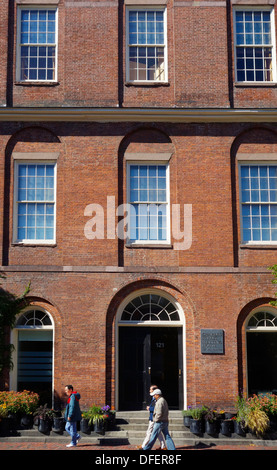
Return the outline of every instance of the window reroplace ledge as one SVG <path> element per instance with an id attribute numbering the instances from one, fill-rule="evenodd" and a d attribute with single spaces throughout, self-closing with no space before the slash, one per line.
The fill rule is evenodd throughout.
<path id="1" fill-rule="evenodd" d="M 244 249 L 258 249 L 260 250 L 265 249 L 269 249 L 276 250 L 277 248 L 277 244 L 272 245 L 272 244 L 241 244 L 240 243 L 239 248 Z"/>
<path id="2" fill-rule="evenodd" d="M 16 83 L 15 81 L 15 86 L 27 86 L 47 87 L 51 87 L 58 86 L 60 83 L 57 81 L 17 81 Z"/>
<path id="3" fill-rule="evenodd" d="M 137 87 L 166 87 L 170 86 L 170 83 L 168 82 L 147 81 L 146 81 L 126 81 L 125 84 L 125 86 L 130 87 L 134 86 Z"/>
<path id="4" fill-rule="evenodd" d="M 34 248 L 41 247 L 52 248 L 57 246 L 57 244 L 55 243 L 34 243 L 18 242 L 14 242 L 10 244 L 12 245 L 10 246 L 15 247 L 30 247 Z"/>
<path id="5" fill-rule="evenodd" d="M 145 249 L 172 249 L 174 245 L 170 244 L 134 244 L 128 243 L 130 244 L 125 244 L 125 247 L 128 248 L 133 248 L 138 249 L 136 248 Z"/>
<path id="6" fill-rule="evenodd" d="M 242 88 L 244 87 L 249 88 L 249 87 L 253 88 L 258 87 L 256 88 L 264 87 L 268 88 L 269 87 L 275 87 L 277 86 L 277 82 L 235 82 L 235 87 Z"/>

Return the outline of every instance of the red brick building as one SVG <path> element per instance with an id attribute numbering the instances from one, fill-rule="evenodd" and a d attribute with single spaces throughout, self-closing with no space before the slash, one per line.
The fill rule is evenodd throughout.
<path id="1" fill-rule="evenodd" d="M 59 397 L 67 383 L 73 383 L 82 395 L 82 404 L 109 404 L 116 409 L 139 409 L 145 406 L 150 382 L 158 382 L 171 407 L 182 409 L 195 404 L 211 404 L 227 408 L 232 406 L 240 390 L 247 394 L 276 390 L 277 310 L 269 304 L 275 294 L 268 268 L 276 262 L 277 234 L 277 126 L 276 15 L 275 0 L 256 2 L 252 0 L 138 0 L 12 0 L 0 4 L 1 35 L 0 106 L 0 220 L 2 288 L 19 295 L 31 280 L 28 304 L 11 333 L 11 340 L 15 346 L 14 368 L 6 378 L 5 387 L 16 390 L 24 388 L 48 391 L 52 397 Z"/>

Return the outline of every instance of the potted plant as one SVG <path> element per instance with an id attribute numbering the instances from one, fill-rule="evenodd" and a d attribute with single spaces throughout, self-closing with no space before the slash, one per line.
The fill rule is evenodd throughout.
<path id="1" fill-rule="evenodd" d="M 258 437 L 262 437 L 270 427 L 270 420 L 266 413 L 257 406 L 251 407 L 248 403 L 248 408 L 245 419 L 245 423 L 248 429 Z"/>
<path id="2" fill-rule="evenodd" d="M 109 405 L 104 405 L 101 409 L 103 413 L 106 417 L 105 424 L 106 422 L 107 429 L 111 430 L 114 429 L 115 424 L 116 420 L 116 413 L 113 409 L 112 411 Z"/>
<path id="3" fill-rule="evenodd" d="M 237 411 L 236 415 L 233 419 L 234 427 L 234 431 L 237 435 L 244 436 L 246 435 L 246 420 L 247 408 L 245 399 L 242 397 L 238 397 L 236 403 L 236 407 Z"/>
<path id="4" fill-rule="evenodd" d="M 183 416 L 183 420 L 184 426 L 189 427 L 190 427 L 191 420 L 192 418 L 191 408 L 190 405 L 187 409 L 182 411 Z"/>
<path id="5" fill-rule="evenodd" d="M 21 394 L 21 400 L 22 404 L 20 410 L 21 415 L 21 419 L 20 423 L 22 427 L 27 428 L 28 428 L 32 427 L 33 423 L 33 414 L 37 407 L 39 402 L 39 396 L 37 393 L 31 392 L 24 390 Z"/>
<path id="6" fill-rule="evenodd" d="M 107 418 L 107 415 L 102 412 L 104 411 L 100 408 L 95 407 L 95 412 L 92 418 L 93 425 L 94 429 L 94 432 L 98 434 L 105 434 L 105 426 Z"/>
<path id="7" fill-rule="evenodd" d="M 0 435 L 7 435 L 9 432 L 10 428 L 9 426 L 8 411 L 6 403 L 2 403 L 4 404 L 0 404 Z"/>
<path id="8" fill-rule="evenodd" d="M 34 416 L 38 416 L 39 418 L 38 431 L 45 434 L 49 434 L 50 431 L 52 427 L 53 415 L 53 410 L 48 408 L 46 403 L 45 405 L 41 406 L 34 412 Z"/>
<path id="9" fill-rule="evenodd" d="M 53 432 L 57 433 L 62 434 L 65 429 L 65 423 L 64 418 L 62 415 L 61 411 L 57 410 L 53 410 L 53 426 L 52 428 Z"/>
<path id="10" fill-rule="evenodd" d="M 213 410 L 209 408 L 208 407 L 205 413 L 204 412 L 205 428 L 205 432 L 210 435 L 215 435 L 217 431 L 217 413 Z"/>
<path id="11" fill-rule="evenodd" d="M 199 407 L 191 408 L 191 416 L 190 431 L 194 434 L 198 434 L 196 435 L 202 434 L 203 430 L 203 417 L 207 409 L 205 406 L 201 406 L 203 407 Z"/>
<path id="12" fill-rule="evenodd" d="M 80 422 L 80 431 L 86 434 L 90 434 L 91 430 L 90 418 L 90 414 L 89 411 L 83 411 L 82 414 L 82 418 Z"/>

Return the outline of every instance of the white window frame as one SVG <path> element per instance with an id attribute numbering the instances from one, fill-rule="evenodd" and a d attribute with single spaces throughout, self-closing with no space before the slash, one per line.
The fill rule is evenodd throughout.
<path id="1" fill-rule="evenodd" d="M 34 245 L 51 245 L 56 244 L 56 214 L 57 192 L 57 162 L 48 160 L 47 161 L 39 160 L 15 160 L 14 165 L 14 193 L 13 216 L 13 244 Z M 53 235 L 53 239 L 49 240 L 41 239 L 28 239 L 18 240 L 18 204 L 22 201 L 18 201 L 18 169 L 20 164 L 33 165 L 37 165 L 41 164 L 46 165 L 50 165 L 54 166 L 54 201 L 49 201 L 49 203 L 53 204 L 54 210 L 54 220 Z M 47 203 L 47 201 L 40 201 L 44 203 Z"/>
<path id="2" fill-rule="evenodd" d="M 171 235 L 170 232 L 171 228 L 170 223 L 170 216 L 171 218 L 170 209 L 170 170 L 168 161 L 152 161 L 154 160 L 140 161 L 142 160 L 137 161 L 127 161 L 127 202 L 131 207 L 134 203 L 130 202 L 130 167 L 134 165 L 143 166 L 162 166 L 166 167 L 166 201 L 161 203 L 157 203 L 153 202 L 153 205 L 159 205 L 161 204 L 167 206 L 166 225 L 166 231 L 167 237 L 163 240 L 131 240 L 127 237 L 126 244 L 130 246 L 170 246 Z M 145 202 L 146 205 L 150 205 L 152 202 Z M 130 223 L 128 219 L 128 227 Z M 130 214 L 128 214 L 129 219 Z M 144 204 L 143 203 L 138 204 Z"/>
<path id="3" fill-rule="evenodd" d="M 245 241 L 243 238 L 243 221 L 242 206 L 245 205 L 253 206 L 256 205 L 275 205 L 277 209 L 277 199 L 275 203 L 270 201 L 266 202 L 259 202 L 261 201 L 254 202 L 250 202 L 242 203 L 242 193 L 241 170 L 242 166 L 273 166 L 277 167 L 277 161 L 270 160 L 272 161 L 243 161 L 239 162 L 238 166 L 239 172 L 239 187 L 240 209 L 240 234 L 241 244 L 247 246 L 255 245 L 259 245 L 263 246 L 266 245 L 277 246 L 277 240 L 272 241 L 262 240 L 250 240 Z M 251 226 L 252 224 L 252 216 L 251 218 Z M 271 226 L 269 229 L 271 230 Z"/>
<path id="4" fill-rule="evenodd" d="M 276 83 L 276 49 L 275 26 L 274 11 L 274 7 L 268 6 L 249 6 L 245 5 L 243 6 L 238 6 L 234 7 L 233 11 L 234 25 L 234 57 L 235 79 L 235 83 L 240 84 L 249 84 L 247 85 L 256 84 L 261 84 L 266 85 Z M 257 80 L 249 81 L 251 80 L 239 81 L 237 78 L 237 48 L 241 47 L 244 48 L 251 47 L 253 48 L 258 47 L 262 48 L 271 47 L 272 49 L 272 80 L 268 81 L 255 81 Z M 237 45 L 236 28 L 236 12 L 240 12 L 238 11 L 261 12 L 267 11 L 270 12 L 271 33 L 271 37 L 272 43 L 269 45 L 256 45 L 252 44 L 246 45 Z"/>
<path id="5" fill-rule="evenodd" d="M 167 7 L 155 7 L 155 5 L 151 6 L 130 6 L 126 7 L 126 81 L 130 83 L 139 84 L 145 83 L 149 84 L 150 83 L 160 84 L 168 82 L 168 68 L 167 45 Z M 164 46 L 163 44 L 164 50 L 164 80 L 130 80 L 129 59 L 129 54 L 130 46 L 135 46 L 129 44 L 129 13 L 132 11 L 164 11 Z M 137 45 L 143 47 L 162 47 L 159 45 L 150 45 L 144 44 L 146 45 Z"/>
<path id="6" fill-rule="evenodd" d="M 57 82 L 58 70 L 57 72 L 58 66 L 58 10 L 57 6 L 50 6 L 28 5 L 17 6 L 17 37 L 16 54 L 17 58 L 16 63 L 16 81 L 20 83 L 33 83 L 31 82 L 43 83 L 47 82 L 49 83 L 53 83 Z M 55 45 L 46 43 L 47 44 L 42 44 L 38 43 L 33 46 L 55 47 L 55 72 L 53 80 L 46 77 L 46 79 L 22 79 L 21 76 L 21 22 L 21 15 L 23 10 L 29 10 L 27 11 L 35 10 L 39 10 L 56 11 L 55 32 Z"/>

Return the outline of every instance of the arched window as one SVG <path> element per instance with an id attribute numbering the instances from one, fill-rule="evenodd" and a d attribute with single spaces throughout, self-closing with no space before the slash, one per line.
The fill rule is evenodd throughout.
<path id="1" fill-rule="evenodd" d="M 121 317 L 121 321 L 136 321 L 134 322 L 142 321 L 180 321 L 179 313 L 175 305 L 169 300 L 163 296 L 156 294 L 143 294 L 136 297 L 127 304 L 122 313 Z"/>
<path id="2" fill-rule="evenodd" d="M 17 322 L 17 327 L 20 326 L 32 326 L 36 327 L 41 326 L 45 326 L 52 325 L 52 323 L 51 319 L 47 313 L 43 311 L 37 310 L 33 310 L 25 313 L 21 315 Z"/>
<path id="3" fill-rule="evenodd" d="M 276 328 L 277 330 L 277 316 L 267 311 L 259 311 L 255 313 L 254 313 L 249 320 L 247 326 L 247 330 L 253 329 L 270 328 Z"/>

